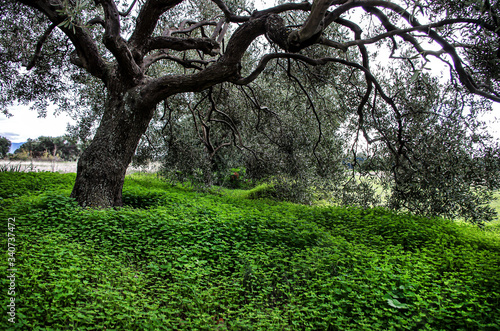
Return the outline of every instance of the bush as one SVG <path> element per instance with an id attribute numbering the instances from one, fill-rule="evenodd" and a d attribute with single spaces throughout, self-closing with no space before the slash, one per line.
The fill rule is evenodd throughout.
<path id="1" fill-rule="evenodd" d="M 13 154 L 10 158 L 10 160 L 26 161 L 31 159 L 31 156 L 30 156 L 28 151 L 22 150 L 20 152 Z"/>
<path id="2" fill-rule="evenodd" d="M 246 176 L 246 168 L 242 167 L 240 168 L 231 168 L 229 172 L 229 173 L 224 180 L 224 182 L 229 188 L 236 189 L 246 186 L 247 181 Z"/>
<path id="3" fill-rule="evenodd" d="M 316 196 L 310 181 L 290 178 L 285 176 L 276 176 L 266 180 L 261 184 L 249 191 L 248 198 L 253 199 L 272 199 L 278 201 L 285 201 L 297 203 L 308 204 L 315 200 Z"/>

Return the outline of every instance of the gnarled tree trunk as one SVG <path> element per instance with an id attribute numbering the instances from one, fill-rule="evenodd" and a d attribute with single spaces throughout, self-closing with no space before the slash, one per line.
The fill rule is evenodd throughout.
<path id="1" fill-rule="evenodd" d="M 101 207 L 122 206 L 122 189 L 127 168 L 130 163 L 141 137 L 145 132 L 154 113 L 154 107 L 145 106 L 137 89 L 126 90 L 119 87 L 111 91 L 101 123 L 91 144 L 84 152 L 78 162 L 76 181 L 71 196 L 75 198 L 79 204 L 85 207 Z"/>

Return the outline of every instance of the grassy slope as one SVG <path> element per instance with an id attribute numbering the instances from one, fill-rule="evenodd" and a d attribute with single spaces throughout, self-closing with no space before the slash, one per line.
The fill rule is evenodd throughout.
<path id="1" fill-rule="evenodd" d="M 318 208 L 193 193 L 179 188 L 171 187 L 153 177 L 135 176 L 127 178 L 123 198 L 128 207 L 117 210 L 81 210 L 68 196 L 75 175 L 0 173 L 0 215 L 5 232 L 7 217 L 16 217 L 16 282 L 17 324 L 13 326 L 6 319 L 6 306 L 2 305 L 0 329 L 81 330 L 107 329 L 128 330 L 246 330 L 500 330 L 500 238 L 498 234 L 438 219 L 432 220 L 375 209 Z M 2 276 L 2 301 L 6 302 L 7 280 Z M 1 261 L 2 275 L 7 267 L 7 254 Z M 6 247 L 4 235 L 1 247 Z"/>
<path id="2" fill-rule="evenodd" d="M 495 231 L 499 234 L 500 234 L 500 192 L 497 191 L 494 196 L 497 200 L 492 201 L 491 205 L 497 212 L 497 219 L 488 224 L 487 225 L 487 229 Z"/>

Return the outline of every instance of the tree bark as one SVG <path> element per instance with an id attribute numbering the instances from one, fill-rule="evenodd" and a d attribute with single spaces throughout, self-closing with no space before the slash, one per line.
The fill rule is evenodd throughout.
<path id="1" fill-rule="evenodd" d="M 99 127 L 91 144 L 84 152 L 78 161 L 76 181 L 71 196 L 77 200 L 80 205 L 84 207 L 101 208 L 122 206 L 122 189 L 127 168 L 130 163 L 141 137 L 146 130 L 153 116 L 155 108 L 150 106 L 144 106 L 138 88 L 131 88 L 127 90 L 120 85 L 116 88 L 110 88 L 107 104 Z M 115 83 L 120 82 L 117 78 Z"/>

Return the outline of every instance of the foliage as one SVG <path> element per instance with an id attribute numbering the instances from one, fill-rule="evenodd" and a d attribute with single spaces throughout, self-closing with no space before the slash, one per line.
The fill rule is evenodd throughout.
<path id="1" fill-rule="evenodd" d="M 486 206 L 491 202 L 493 190 L 497 189 L 500 167 L 498 162 L 499 146 L 485 131 L 478 116 L 492 107 L 489 103 L 478 99 L 453 85 L 444 84 L 421 69 L 409 77 L 408 72 L 420 66 L 425 69 L 426 62 L 410 59 L 401 65 L 395 59 L 392 69 L 378 72 L 383 78 L 385 88 L 392 91 L 396 110 L 386 105 L 384 100 L 375 98 L 373 105 L 368 104 L 363 116 L 352 116 L 357 101 L 349 98 L 356 93 L 351 85 L 334 83 L 339 78 L 362 80 L 354 71 L 334 69 L 330 72 L 317 68 L 308 68 L 292 62 L 277 61 L 276 67 L 287 71 L 265 70 L 251 87 L 243 87 L 221 84 L 204 93 L 180 95 L 169 99 L 161 115 L 154 120 L 139 148 L 142 160 L 161 159 L 166 174 L 174 181 L 188 181 L 200 187 L 215 185 L 236 188 L 226 177 L 231 168 L 245 166 L 247 178 L 257 182 L 265 181 L 270 185 L 264 190 L 258 190 L 255 194 L 284 201 L 309 203 L 322 197 L 338 205 L 384 206 L 394 210 L 406 210 L 423 215 L 465 219 L 481 225 L 494 217 L 494 211 Z M 306 50 L 313 57 L 321 56 L 321 50 L 314 48 Z M 386 197 L 380 197 L 379 184 L 385 188 Z"/>
<path id="2" fill-rule="evenodd" d="M 425 73 L 420 73 L 418 77 L 409 77 L 401 68 L 393 67 L 389 73 L 391 79 L 386 82 L 388 89 L 398 90 L 394 97 L 398 112 L 380 103 L 371 108 L 371 115 L 365 119 L 365 128 L 372 142 L 367 152 L 368 160 L 356 168 L 365 175 L 378 177 L 388 195 L 385 205 L 393 210 L 406 210 L 422 215 L 464 219 L 473 223 L 482 224 L 493 219 L 496 212 L 488 206 L 492 199 L 494 190 L 500 189 L 500 144 L 492 138 L 485 129 L 485 125 L 478 117 L 483 111 L 491 111 L 491 105 L 459 90 L 454 86 L 440 84 L 438 80 Z M 419 96 L 423 88 L 427 91 L 426 98 Z"/>
<path id="3" fill-rule="evenodd" d="M 497 190 L 494 195 L 493 202 L 492 200 L 491 206 L 497 213 L 497 218 L 491 222 L 485 225 L 485 230 L 496 232 L 498 234 L 500 234 L 500 191 L 498 190 Z"/>
<path id="4" fill-rule="evenodd" d="M 230 170 L 230 174 L 226 177 L 225 181 L 229 183 L 229 187 L 234 189 L 241 188 L 245 185 L 247 180 L 246 177 L 246 168 L 242 167 L 240 168 L 231 168 Z"/>
<path id="5" fill-rule="evenodd" d="M 47 137 L 41 136 L 36 139 L 32 139 L 28 138 L 28 141 L 20 146 L 15 152 L 15 154 L 19 154 L 21 159 L 23 159 L 25 154 L 32 158 L 56 159 L 57 158 L 69 161 L 73 161 L 77 159 L 81 152 L 80 148 L 75 140 L 68 136 L 54 137 Z M 16 159 L 15 155 L 13 159 Z"/>
<path id="6" fill-rule="evenodd" d="M 46 56 L 37 58 L 36 64 L 28 74 L 25 69 L 33 60 L 37 42 L 44 33 L 48 25 L 46 20 L 41 17 L 36 11 L 15 1 L 5 0 L 0 9 L 0 28 L 2 32 L 0 40 L 0 78 L 2 82 L 0 89 L 0 103 L 3 113 L 8 113 L 8 106 L 13 105 L 15 101 L 25 105 L 30 104 L 31 108 L 37 111 L 40 116 L 45 116 L 47 108 L 50 103 L 59 103 L 66 99 L 68 82 L 67 76 L 78 70 L 71 66 L 66 56 L 69 52 L 64 34 L 55 28 L 48 41 L 44 44 L 43 51 Z"/>
<path id="7" fill-rule="evenodd" d="M 464 39 L 464 47 L 460 50 L 462 55 L 477 69 L 471 74 L 478 82 L 482 82 L 494 89 L 499 86 L 500 73 L 499 68 L 500 61 L 498 56 L 499 42 L 497 35 L 498 30 L 493 31 L 477 29 L 472 29 L 463 35 Z M 497 1 L 484 1 L 480 0 L 458 1 L 455 0 L 449 1 L 440 0 L 434 1 L 425 0 L 425 6 L 429 12 L 442 13 L 448 18 L 452 19 L 466 15 L 471 18 L 481 18 L 488 24 L 498 24 L 500 16 L 500 3 Z M 452 29 L 448 29 L 449 34 L 453 33 Z M 473 45 L 473 47 L 469 47 L 465 45 Z"/>
<path id="8" fill-rule="evenodd" d="M 250 150 L 241 151 L 240 141 L 209 154 L 203 144 L 203 140 L 192 136 L 190 132 L 197 129 L 197 115 L 190 119 L 180 111 L 184 107 L 189 108 L 189 99 L 178 98 L 173 109 L 165 109 L 169 119 L 167 123 L 152 126 L 147 137 L 150 158 L 165 152 L 164 171 L 180 182 L 186 180 L 203 185 L 215 184 L 235 188 L 225 175 L 237 164 L 245 164 L 247 177 L 255 181 L 265 180 L 270 185 L 264 190 L 257 190 L 254 195 L 286 201 L 310 203 L 322 196 L 339 205 L 377 206 L 382 204 L 394 210 L 407 210 L 421 215 L 460 218 L 481 224 L 492 219 L 494 212 L 487 204 L 491 201 L 493 190 L 497 188 L 500 168 L 498 161 L 499 147 L 485 131 L 477 116 L 490 106 L 468 95 L 463 95 L 453 87 L 440 85 L 436 80 L 423 73 L 414 79 L 393 68 L 391 89 L 399 88 L 395 96 L 405 121 L 396 120 L 397 114 L 382 105 L 377 109 L 372 109 L 372 115 L 364 120 L 364 129 L 375 137 L 366 152 L 346 153 L 345 136 L 330 133 L 340 129 L 339 123 L 331 126 L 323 125 L 323 129 L 330 134 L 319 141 L 318 149 L 314 149 L 316 141 L 311 139 L 311 133 L 320 134 L 318 123 L 311 118 L 309 122 L 288 109 L 304 107 L 304 100 L 293 84 L 281 83 L 281 90 L 287 95 L 280 98 L 276 94 L 265 113 L 261 104 L 253 117 L 243 111 L 232 115 L 244 146 Z M 218 107 L 228 112 L 237 112 L 239 107 L 244 108 L 247 102 L 266 99 L 261 90 L 252 91 L 254 97 L 248 100 L 229 97 L 242 90 L 220 85 L 220 91 L 212 97 L 218 99 Z M 211 123 L 212 141 L 221 144 L 232 131 L 219 124 L 219 119 Z M 342 109 L 331 105 L 331 109 L 324 108 L 322 122 L 337 120 Z M 373 176 L 384 186 L 388 198 L 383 199 L 377 191 L 377 185 L 373 185 Z M 417 97 L 423 87 L 429 94 L 424 98 Z M 199 108 L 211 106 L 202 99 L 198 102 Z M 359 130 L 358 118 L 354 118 L 355 122 L 350 130 Z M 323 102 L 319 96 L 315 102 Z M 157 126 L 163 131 L 154 131 Z"/>
<path id="9" fill-rule="evenodd" d="M 5 158 L 9 152 L 10 150 L 11 145 L 11 141 L 4 137 L 0 137 L 0 158 Z"/>
<path id="10" fill-rule="evenodd" d="M 22 195 L 9 199 L 8 207 L 0 211 L 3 224 L 10 217 L 16 217 L 16 261 L 18 269 L 16 325 L 8 324 L 4 317 L 0 323 L 4 330 L 48 328 L 56 330 L 134 329 L 149 330 L 221 330 L 296 330 L 300 329 L 381 330 L 496 330 L 500 316 L 500 237 L 491 232 L 441 219 L 431 219 L 377 209 L 316 207 L 226 197 L 197 193 L 173 186 L 154 176 L 135 175 L 127 178 L 124 193 L 129 205 L 120 209 L 95 210 L 81 208 L 67 195 L 71 186 L 65 175 L 53 174 L 62 183 L 51 192 Z M 21 186 L 34 179 L 14 173 L 6 173 Z M 46 174 L 41 173 L 33 176 L 45 179 Z M 3 278 L 1 286 L 5 288 L 7 280 Z M 2 273 L 8 267 L 2 262 Z M 6 236 L 1 236 L 4 248 Z M 7 306 L 2 305 L 3 317 Z M 7 293 L 2 291 L 2 301 Z"/>
<path id="11" fill-rule="evenodd" d="M 347 135 L 339 132 L 347 114 L 344 110 L 345 103 L 337 103 L 331 89 L 310 82 L 298 83 L 291 77 L 307 77 L 303 67 L 296 63 L 286 72 L 264 71 L 255 86 L 241 87 L 229 84 L 221 84 L 203 93 L 178 95 L 170 98 L 162 111 L 163 115 L 154 119 L 139 145 L 136 161 L 162 160 L 163 172 L 175 181 L 189 181 L 195 185 L 204 186 L 214 185 L 237 188 L 228 176 L 235 169 L 245 169 L 245 178 L 254 182 L 267 181 L 276 186 L 275 197 L 296 202 L 310 202 L 312 197 L 308 186 L 314 185 L 316 191 L 340 187 L 349 180 L 341 161 L 345 155 Z M 347 75 L 353 73 L 333 71 L 321 79 L 333 79 L 333 75 Z M 349 87 L 339 89 L 335 92 L 348 94 Z M 278 65 L 284 67 L 287 61 L 279 61 Z M 305 93 L 301 88 L 306 88 L 309 92 Z M 314 104 L 308 103 L 309 97 Z M 321 104 L 321 112 L 317 107 Z"/>
<path id="12" fill-rule="evenodd" d="M 264 183 L 257 186 L 248 192 L 248 198 L 253 199 L 270 199 L 278 201 L 285 201 L 304 204 L 310 204 L 324 197 L 325 192 L 329 192 L 332 188 L 331 186 L 324 185 L 324 181 L 307 177 L 299 178 L 287 176 L 275 176 L 267 179 Z"/>
<path id="13" fill-rule="evenodd" d="M 468 93 L 481 97 L 480 105 L 488 107 L 487 99 L 499 102 L 499 36 L 500 18 L 498 1 L 344 1 L 282 2 L 277 6 L 255 11 L 252 3 L 241 0 L 193 1 L 140 1 L 97 1 L 5 0 L 0 8 L 0 105 L 4 111 L 15 101 L 37 108 L 43 117 L 49 103 L 57 104 L 59 111 L 69 111 L 78 121 L 77 126 L 70 128 L 72 137 L 77 137 L 86 145 L 73 194 L 81 205 L 120 205 L 124 172 L 137 149 L 136 162 L 148 162 L 154 157 L 162 158 L 166 174 L 177 180 L 187 180 L 198 186 L 238 184 L 225 179 L 230 168 L 246 167 L 248 179 L 287 178 L 273 187 L 288 190 L 304 179 L 306 183 L 329 182 L 314 189 L 337 185 L 336 201 L 367 206 L 377 203 L 370 187 L 347 178 L 341 163 L 349 146 L 358 144 L 361 132 L 371 143 L 380 143 L 379 154 L 370 159 L 386 163 L 383 171 L 393 195 L 388 204 L 391 208 L 411 210 L 427 215 L 460 216 L 477 223 L 490 218 L 489 211 L 480 209 L 491 193 L 471 181 L 456 179 L 468 171 L 458 171 L 450 176 L 458 182 L 437 193 L 436 172 L 430 176 L 426 165 L 416 162 L 417 158 L 435 156 L 436 150 L 427 153 L 411 146 L 423 142 L 422 146 L 443 142 L 428 137 L 424 113 L 431 112 L 438 102 L 462 101 L 465 108 L 478 101 Z M 440 99 L 437 79 L 423 74 L 431 56 L 450 66 L 450 86 L 456 94 Z M 445 116 L 454 146 L 475 138 L 458 133 L 472 116 L 451 116 L 458 108 L 449 106 Z M 462 170 L 474 162 L 470 145 L 466 145 L 460 165 Z M 429 122 L 438 127 L 440 121 L 429 115 Z M 42 151 L 56 156 L 55 148 L 46 148 Z M 432 195 L 441 195 L 434 204 L 429 202 Z M 374 63 L 388 65 L 382 71 Z M 378 134 L 374 140 L 368 138 L 374 131 Z"/>
<path id="14" fill-rule="evenodd" d="M 27 161 L 33 158 L 31 156 L 29 151 L 22 149 L 24 150 L 17 149 L 16 151 L 17 153 L 12 154 L 9 158 L 10 160 L 21 161 Z"/>
<path id="15" fill-rule="evenodd" d="M 71 187 L 75 178 L 75 174 L 61 174 L 49 172 L 0 172 L 0 198 L 5 199 L 18 197 L 24 195 L 35 193 L 39 193 L 45 190 L 51 190 Z"/>

